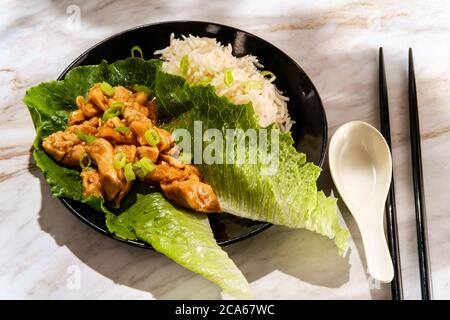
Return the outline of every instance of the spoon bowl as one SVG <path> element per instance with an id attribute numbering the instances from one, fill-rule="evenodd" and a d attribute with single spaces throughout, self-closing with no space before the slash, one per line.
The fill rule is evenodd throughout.
<path id="1" fill-rule="evenodd" d="M 390 282 L 393 278 L 393 265 L 385 237 L 383 221 L 384 207 L 392 176 L 392 161 L 389 147 L 380 132 L 372 126 L 362 121 L 353 121 L 345 124 L 336 131 L 330 142 L 329 155 L 329 162 L 332 179 L 341 197 L 356 221 L 361 233 L 369 272 L 373 278 L 382 282 Z"/>

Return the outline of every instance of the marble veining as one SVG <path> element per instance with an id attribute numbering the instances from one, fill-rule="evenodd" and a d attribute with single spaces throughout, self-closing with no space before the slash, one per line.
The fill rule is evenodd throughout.
<path id="1" fill-rule="evenodd" d="M 434 289 L 437 299 L 450 299 L 450 212 L 447 200 L 450 183 L 450 90 L 450 43 L 450 3 L 446 1 L 314 1 L 206 1 L 85 1 L 2 1 L 0 8 L 0 104 L 1 112 L 0 163 L 0 298 L 83 299 L 218 299 L 223 297 L 216 286 L 154 252 L 125 245 L 107 238 L 84 225 L 67 211 L 60 202 L 52 198 L 41 173 L 36 167 L 30 155 L 34 132 L 30 117 L 22 101 L 26 89 L 40 82 L 55 79 L 72 60 L 95 43 L 124 29 L 151 22 L 186 19 L 209 21 L 231 25 L 256 34 L 271 42 L 295 59 L 310 76 L 321 94 L 327 113 L 330 135 L 343 123 L 358 119 L 378 125 L 377 72 L 377 48 L 384 46 L 391 110 L 391 123 L 394 147 L 393 152 L 405 296 L 408 300 L 420 298 L 410 160 L 407 88 L 407 47 L 414 48 L 422 137 L 423 160 Z M 258 299 L 390 299 L 389 285 L 377 286 L 367 278 L 361 239 L 353 219 L 340 202 L 343 218 L 352 234 L 351 248 L 345 259 L 339 258 L 331 241 L 307 231 L 274 227 L 252 238 L 224 248 L 249 280 Z M 333 189 L 326 165 L 319 183 L 329 194 Z"/>

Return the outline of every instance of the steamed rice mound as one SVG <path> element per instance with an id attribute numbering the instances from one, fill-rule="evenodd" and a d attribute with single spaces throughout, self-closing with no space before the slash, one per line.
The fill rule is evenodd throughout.
<path id="1" fill-rule="evenodd" d="M 263 76 L 259 68 L 264 68 L 258 61 L 257 57 L 249 55 L 237 58 L 232 55 L 232 44 L 225 46 L 213 38 L 185 36 L 177 40 L 172 33 L 170 40 L 170 45 L 162 50 L 155 51 L 155 54 L 160 55 L 163 61 L 163 70 L 172 74 L 183 76 L 191 83 L 208 83 L 214 86 L 218 95 L 228 97 L 234 104 L 243 104 L 251 102 L 258 117 L 260 127 L 266 127 L 274 123 L 283 131 L 289 131 L 293 122 L 288 115 L 287 104 L 288 98 L 284 96 L 269 79 Z M 187 54 L 189 63 L 187 70 L 182 74 L 180 66 L 182 59 Z M 225 73 L 231 71 L 233 80 L 231 84 L 225 82 Z"/>

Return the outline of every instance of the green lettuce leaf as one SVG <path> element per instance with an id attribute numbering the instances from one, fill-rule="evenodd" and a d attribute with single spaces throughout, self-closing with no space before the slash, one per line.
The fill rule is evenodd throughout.
<path id="1" fill-rule="evenodd" d="M 216 192 L 225 211 L 241 217 L 297 228 L 305 228 L 323 235 L 334 240 L 342 256 L 346 251 L 349 232 L 340 225 L 336 209 L 336 200 L 325 196 L 322 192 L 318 192 L 316 182 L 321 170 L 318 166 L 306 161 L 305 154 L 297 152 L 293 146 L 293 140 L 290 133 L 279 133 L 279 159 L 278 169 L 274 175 L 265 175 L 270 154 L 261 158 L 254 164 L 236 164 L 237 151 L 234 156 L 235 164 L 208 164 L 202 163 L 197 165 L 207 181 Z M 194 145 L 194 121 L 201 121 L 203 134 L 207 129 L 215 128 L 221 130 L 222 136 L 226 138 L 226 130 L 238 128 L 245 130 L 252 129 L 258 133 L 262 130 L 258 125 L 257 118 L 251 104 L 234 105 L 227 98 L 216 96 L 213 86 L 200 86 L 190 85 L 181 77 L 170 75 L 158 70 L 155 89 L 158 103 L 163 106 L 163 117 L 173 116 L 172 121 L 165 125 L 165 129 L 172 130 L 182 127 L 190 132 Z M 256 145 L 251 146 L 246 143 L 245 152 L 246 159 L 257 152 Z M 223 140 L 222 159 L 226 159 L 226 139 Z M 236 139 L 244 139 L 245 135 L 240 134 Z M 203 142 L 203 149 L 207 146 L 208 142 Z M 176 92 L 176 95 L 171 95 L 167 92 Z"/>
<path id="2" fill-rule="evenodd" d="M 79 95 L 86 95 L 90 87 L 97 82 L 106 81 L 113 85 L 130 86 L 136 84 L 144 85 L 155 90 L 156 72 L 162 63 L 158 60 L 145 61 L 134 57 L 109 64 L 104 61 L 98 65 L 77 67 L 71 70 L 63 81 L 54 81 L 43 83 L 28 90 L 23 100 L 30 111 L 37 134 L 34 143 L 33 156 L 38 167 L 42 170 L 54 196 L 67 198 L 87 203 L 93 208 L 106 214 L 109 230 L 126 239 L 140 239 L 150 244 L 157 250 L 190 270 L 198 273 L 222 287 L 224 291 L 236 297 L 245 298 L 251 297 L 249 286 L 242 274 L 215 241 L 206 215 L 197 214 L 184 209 L 175 208 L 158 192 L 147 193 L 134 189 L 124 200 L 124 204 L 118 212 L 112 213 L 112 209 L 106 206 L 104 199 L 93 197 L 85 198 L 82 194 L 81 180 L 78 171 L 60 165 L 45 153 L 41 146 L 42 139 L 52 133 L 66 128 L 69 112 L 76 109 L 75 98 Z"/>
<path id="3" fill-rule="evenodd" d="M 126 238 L 131 235 L 136 238 L 151 244 L 156 250 L 171 258 L 179 264 L 203 276 L 212 282 L 218 285 L 227 293 L 237 298 L 244 299 L 253 298 L 248 283 L 242 274 L 226 253 L 217 244 L 214 238 L 206 215 L 197 213 L 181 208 L 176 207 L 171 204 L 158 192 L 153 192 L 148 189 L 137 191 L 133 194 L 132 205 L 119 216 L 107 214 L 107 224 L 110 230 L 120 236 Z"/>

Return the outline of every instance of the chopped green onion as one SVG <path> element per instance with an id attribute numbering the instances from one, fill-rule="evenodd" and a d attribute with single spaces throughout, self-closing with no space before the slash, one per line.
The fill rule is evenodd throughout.
<path id="1" fill-rule="evenodd" d="M 229 87 L 229 86 L 233 85 L 234 82 L 232 70 L 230 69 L 226 69 L 224 73 L 224 84 Z"/>
<path id="2" fill-rule="evenodd" d="M 209 85 L 212 80 L 212 77 L 208 77 L 208 76 L 206 77 L 198 82 L 197 81 L 197 85 L 201 85 L 204 86 Z"/>
<path id="3" fill-rule="evenodd" d="M 133 168 L 135 175 L 136 175 L 140 178 L 144 178 L 146 177 L 148 173 L 145 169 L 135 166 Z"/>
<path id="4" fill-rule="evenodd" d="M 120 152 L 116 154 L 115 153 L 113 160 L 113 164 L 114 168 L 118 169 L 122 169 L 125 166 L 126 162 L 126 155 L 124 152 Z"/>
<path id="5" fill-rule="evenodd" d="M 149 158 L 145 157 L 143 157 L 143 158 L 136 162 L 133 166 L 134 171 L 137 176 L 141 178 L 143 178 L 146 176 L 155 169 L 155 165 L 153 163 Z"/>
<path id="6" fill-rule="evenodd" d="M 100 85 L 100 89 L 101 89 L 103 93 L 109 96 L 110 96 L 114 93 L 114 89 L 110 84 L 106 82 L 102 82 Z"/>
<path id="7" fill-rule="evenodd" d="M 178 160 L 179 160 L 185 164 L 190 164 L 192 159 L 192 154 L 187 152 L 182 152 L 184 153 L 180 154 Z"/>
<path id="8" fill-rule="evenodd" d="M 103 115 L 102 118 L 103 121 L 106 121 L 114 117 L 117 117 L 123 113 L 124 105 L 125 107 L 124 103 L 120 102 L 115 102 L 107 109 L 106 110 Z"/>
<path id="9" fill-rule="evenodd" d="M 189 66 L 189 57 L 188 55 L 184 55 L 181 60 L 180 63 L 180 74 L 185 77 L 186 77 L 188 72 Z"/>
<path id="10" fill-rule="evenodd" d="M 124 167 L 124 173 L 125 177 L 128 182 L 132 181 L 136 179 L 135 172 L 134 174 L 133 168 L 131 163 L 126 163 Z"/>
<path id="11" fill-rule="evenodd" d="M 155 129 L 151 128 L 145 132 L 144 136 L 147 142 L 152 146 L 156 146 L 161 140 L 161 138 L 159 134 Z"/>
<path id="12" fill-rule="evenodd" d="M 267 80 L 270 82 L 272 82 L 276 80 L 276 78 L 275 74 L 270 71 L 264 70 L 266 71 L 262 71 L 261 74 L 261 75 L 265 77 L 266 76 L 270 75 L 272 77 Z"/>
<path id="13" fill-rule="evenodd" d="M 119 126 L 113 129 L 116 131 L 120 133 L 127 134 L 131 133 L 131 129 L 130 128 L 123 125 Z"/>
<path id="14" fill-rule="evenodd" d="M 137 162 L 140 163 L 141 167 L 145 169 L 150 172 L 154 170 L 155 168 L 154 164 L 153 163 L 149 158 L 145 157 L 144 157 Z"/>
<path id="15" fill-rule="evenodd" d="M 140 54 L 140 58 L 143 58 L 143 52 L 141 48 L 137 45 L 136 45 L 132 47 L 131 50 L 131 55 L 132 57 L 136 57 L 135 55 L 135 51 L 136 51 Z"/>
<path id="16" fill-rule="evenodd" d="M 189 69 L 189 56 L 186 54 L 181 58 L 180 63 L 180 74 L 184 77 L 186 77 Z"/>
<path id="17" fill-rule="evenodd" d="M 87 142 L 88 143 L 93 142 L 96 138 L 96 137 L 85 133 L 81 131 L 78 131 L 77 133 L 77 137 L 83 141 Z"/>
<path id="18" fill-rule="evenodd" d="M 249 80 L 244 83 L 244 85 L 246 90 L 248 90 L 253 89 L 258 90 L 262 89 L 262 83 L 260 81 L 256 80 Z"/>
<path id="19" fill-rule="evenodd" d="M 83 170 L 89 168 L 91 164 L 91 159 L 87 153 L 84 153 L 79 160 L 79 164 L 80 166 Z"/>
<path id="20" fill-rule="evenodd" d="M 114 102 L 114 104 L 113 102 L 109 108 L 109 109 L 113 108 L 111 109 L 122 110 L 125 106 L 126 105 L 122 102 Z"/>
<path id="21" fill-rule="evenodd" d="M 132 89 L 137 92 L 143 92 L 147 94 L 147 96 L 150 96 L 151 94 L 151 92 L 150 88 L 144 85 L 142 85 L 136 84 L 132 86 Z"/>

